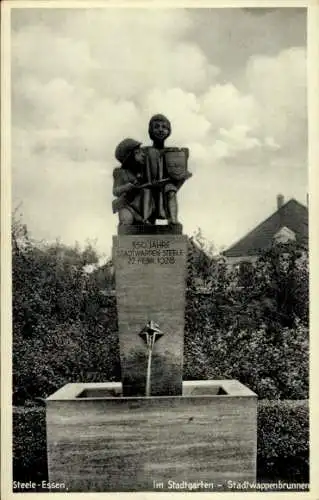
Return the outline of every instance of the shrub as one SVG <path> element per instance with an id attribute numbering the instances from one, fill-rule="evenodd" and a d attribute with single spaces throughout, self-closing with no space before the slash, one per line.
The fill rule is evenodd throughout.
<path id="1" fill-rule="evenodd" d="M 209 318 L 206 319 L 206 328 L 192 335 L 187 336 L 185 340 L 185 354 L 184 379 L 196 379 L 237 379 L 258 394 L 258 399 L 306 399 L 308 395 L 308 330 L 300 324 L 294 328 L 284 328 L 273 335 L 264 327 L 251 331 L 247 329 L 237 330 L 233 328 L 227 331 L 220 329 L 211 332 Z M 196 315 L 203 314 L 199 306 Z"/>
<path id="2" fill-rule="evenodd" d="M 285 479 L 292 482 L 309 482 L 309 409 L 307 400 L 295 401 L 270 401 L 265 400 L 258 403 L 258 475 L 263 479 L 269 478 L 274 479 Z"/>
<path id="3" fill-rule="evenodd" d="M 50 245 L 43 245 L 31 239 L 25 226 L 14 220 L 12 235 L 13 240 L 13 404 L 21 404 L 36 397 L 45 397 L 67 382 L 118 380 L 120 376 L 119 349 L 117 334 L 117 320 L 115 298 L 102 295 L 101 288 L 94 278 L 84 271 L 85 266 L 97 262 L 98 257 L 91 244 L 80 250 L 77 246 L 71 247 L 57 243 Z"/>
<path id="4" fill-rule="evenodd" d="M 197 289 L 192 282 L 188 288 L 185 324 L 184 379 L 236 378 L 256 392 L 259 398 L 278 399 L 304 399 L 308 397 L 309 342 L 308 321 L 308 262 L 306 253 L 297 243 L 292 242 L 286 245 L 275 245 L 260 255 L 256 263 L 244 267 L 228 269 L 224 261 L 214 258 L 204 263 L 207 273 L 199 268 L 202 277 L 205 273 L 204 287 Z"/>
<path id="5" fill-rule="evenodd" d="M 83 322 L 78 321 L 68 324 L 58 325 L 37 338 L 15 339 L 13 358 L 13 398 L 14 404 L 21 404 L 36 397 L 46 397 L 54 392 L 62 386 L 69 382 L 98 382 L 120 380 L 120 372 L 118 339 L 102 322 L 94 327 L 83 324 Z"/>
<path id="6" fill-rule="evenodd" d="M 37 483 L 48 479 L 46 447 L 46 433 L 45 408 L 25 407 L 13 408 L 13 480 L 24 482 L 33 481 Z"/>

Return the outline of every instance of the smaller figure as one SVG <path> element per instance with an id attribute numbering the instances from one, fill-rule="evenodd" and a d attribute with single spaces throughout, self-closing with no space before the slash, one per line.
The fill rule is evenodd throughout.
<path id="1" fill-rule="evenodd" d="M 115 157 L 121 163 L 121 167 L 115 168 L 113 172 L 113 195 L 117 198 L 113 201 L 112 205 L 114 213 L 118 212 L 119 218 L 119 223 L 123 225 L 130 225 L 136 222 L 144 223 L 142 214 L 143 204 L 143 195 L 141 189 L 138 188 L 143 177 L 144 152 L 140 147 L 142 143 L 130 138 L 126 138 L 119 143 L 115 151 Z"/>

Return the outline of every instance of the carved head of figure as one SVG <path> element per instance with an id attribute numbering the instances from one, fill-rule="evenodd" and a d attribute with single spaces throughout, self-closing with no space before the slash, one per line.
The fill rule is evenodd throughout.
<path id="1" fill-rule="evenodd" d="M 144 160 L 144 152 L 140 147 L 141 143 L 135 140 L 130 138 L 126 138 L 120 142 L 116 148 L 115 152 L 115 156 L 117 160 L 121 163 L 124 168 L 130 164 L 131 168 L 135 164 L 133 163 L 142 164 Z"/>
<path id="2" fill-rule="evenodd" d="M 170 122 L 164 115 L 160 114 L 156 114 L 150 119 L 149 126 L 149 135 L 155 144 L 163 145 L 165 140 L 170 136 L 171 132 L 171 126 Z"/>

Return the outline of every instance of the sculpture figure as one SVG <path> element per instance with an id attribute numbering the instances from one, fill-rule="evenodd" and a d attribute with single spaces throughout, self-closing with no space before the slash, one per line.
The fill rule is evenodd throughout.
<path id="1" fill-rule="evenodd" d="M 188 148 L 167 148 L 163 145 L 171 132 L 171 126 L 169 121 L 165 116 L 158 114 L 152 117 L 149 123 L 149 135 L 153 142 L 152 146 L 141 148 L 141 143 L 132 139 L 124 139 L 116 148 L 115 157 L 121 162 L 122 166 L 114 170 L 113 175 L 114 180 L 113 193 L 118 199 L 113 202 L 113 211 L 119 213 L 120 224 L 128 225 L 137 224 L 154 225 L 157 219 L 166 219 L 170 225 L 178 224 L 177 212 L 178 212 L 177 198 L 176 194 L 182 185 L 191 175 L 187 170 Z"/>
<path id="2" fill-rule="evenodd" d="M 115 157 L 121 163 L 121 167 L 115 168 L 113 172 L 113 195 L 117 198 L 112 202 L 113 212 L 118 212 L 119 218 L 119 223 L 125 225 L 130 225 L 134 223 L 143 223 L 143 191 L 137 187 L 141 182 L 143 176 L 144 154 L 140 147 L 142 143 L 130 138 L 126 138 L 117 145 L 115 152 Z"/>

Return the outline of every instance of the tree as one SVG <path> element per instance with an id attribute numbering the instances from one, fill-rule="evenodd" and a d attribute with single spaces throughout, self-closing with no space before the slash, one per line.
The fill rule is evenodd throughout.
<path id="1" fill-rule="evenodd" d="M 36 396 L 45 396 L 65 383 L 73 381 L 112 380 L 119 377 L 119 360 L 115 303 L 114 297 L 106 298 L 102 296 L 100 288 L 83 269 L 88 264 L 98 262 L 98 256 L 92 245 L 88 244 L 82 251 L 77 244 L 72 247 L 57 243 L 46 245 L 32 240 L 25 225 L 14 219 L 12 230 L 13 339 L 13 372 L 14 402 L 21 402 Z"/>
<path id="2" fill-rule="evenodd" d="M 281 247 L 276 245 L 260 255 L 256 263 L 241 269 L 230 269 L 222 258 L 205 253 L 193 240 L 190 244 L 186 315 L 185 320 L 184 379 L 237 378 L 257 392 L 260 397 L 285 398 L 302 398 L 307 396 L 308 378 L 308 257 L 295 243 Z M 38 396 L 46 396 L 67 382 L 120 380 L 120 373 L 116 297 L 111 294 L 114 280 L 110 261 L 106 265 L 106 274 L 100 271 L 89 274 L 83 270 L 89 263 L 98 263 L 98 256 L 92 244 L 84 248 L 65 246 L 58 242 L 48 245 L 34 241 L 30 236 L 26 226 L 14 219 L 12 240 L 13 308 L 13 374 L 14 402 L 19 404 Z M 197 277 L 203 286 L 197 287 Z"/>
<path id="3" fill-rule="evenodd" d="M 307 397 L 308 384 L 308 262 L 306 253 L 295 243 L 282 246 L 275 246 L 261 253 L 256 263 L 245 267 L 228 269 L 226 263 L 216 259 L 210 266 L 210 279 L 206 281 L 206 289 L 200 292 L 194 287 L 188 288 L 187 297 L 185 343 L 185 376 L 191 379 L 195 373 L 197 378 L 237 378 L 257 392 L 260 397 L 300 398 Z"/>

